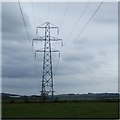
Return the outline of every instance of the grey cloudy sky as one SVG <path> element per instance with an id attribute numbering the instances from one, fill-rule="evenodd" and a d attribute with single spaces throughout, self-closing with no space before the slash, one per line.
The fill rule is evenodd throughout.
<path id="1" fill-rule="evenodd" d="M 53 62 L 54 82 L 55 94 L 70 93 L 82 93 L 95 92 L 93 93 L 102 92 L 118 92 L 118 28 L 118 2 L 104 2 L 96 14 L 79 37 L 75 38 L 77 37 L 84 26 L 93 14 L 97 7 L 99 6 L 100 2 L 90 2 L 86 10 L 80 20 L 77 22 L 83 11 L 87 3 L 88 2 L 70 2 L 72 3 L 65 2 L 61 2 L 57 3 L 53 2 L 45 3 L 40 2 L 38 3 L 29 3 L 21 2 L 21 5 L 23 12 L 28 31 L 31 39 L 38 37 L 35 32 L 36 27 L 42 24 L 47 21 L 49 21 L 59 27 L 60 27 L 60 35 L 53 34 L 60 38 L 62 38 L 64 42 L 64 46 L 61 48 L 59 43 L 53 43 L 53 48 L 60 49 L 61 51 L 61 57 L 58 64 L 58 55 L 56 54 L 53 55 Z M 34 56 L 32 52 L 31 46 L 27 38 L 25 29 L 19 7 L 18 3 L 7 2 L 2 4 L 2 62 L 2 92 L 9 92 L 13 93 L 29 95 L 34 94 L 40 94 L 41 87 L 42 65 L 43 55 L 42 53 L 37 55 L 37 59 L 34 59 Z M 38 45 L 41 49 L 43 44 L 35 42 L 34 50 L 38 48 Z M 39 35 L 41 35 L 43 31 L 39 31 Z"/>

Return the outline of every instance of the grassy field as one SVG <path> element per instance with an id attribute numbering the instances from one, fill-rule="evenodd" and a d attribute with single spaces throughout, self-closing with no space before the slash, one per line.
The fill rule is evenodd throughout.
<path id="1" fill-rule="evenodd" d="M 2 106 L 2 118 L 118 118 L 118 103 L 116 102 L 75 102 L 67 102 L 65 103 L 53 103 L 55 104 L 49 103 L 3 103 Z"/>

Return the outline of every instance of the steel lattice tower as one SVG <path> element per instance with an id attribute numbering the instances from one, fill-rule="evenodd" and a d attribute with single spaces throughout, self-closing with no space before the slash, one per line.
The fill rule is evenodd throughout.
<path id="1" fill-rule="evenodd" d="M 51 99 L 52 101 L 54 100 L 53 95 L 54 97 L 53 82 L 53 75 L 52 60 L 52 52 L 58 52 L 60 55 L 60 51 L 58 50 L 53 49 L 55 50 L 53 50 L 51 46 L 51 41 L 62 41 L 62 39 L 59 39 L 51 36 L 51 29 L 57 29 L 57 30 L 59 34 L 59 28 L 55 26 L 49 22 L 47 22 L 41 25 L 42 26 L 37 27 L 36 32 L 37 33 L 38 33 L 38 29 L 44 29 L 44 34 L 46 34 L 42 37 L 38 37 L 40 38 L 33 39 L 33 41 L 44 41 L 44 47 L 43 49 L 39 49 L 35 51 L 35 55 L 36 57 L 36 53 L 39 52 L 44 52 L 43 63 L 43 67 L 42 82 L 42 88 L 41 93 L 42 101 L 45 102 L 47 96 L 50 95 L 51 95 Z"/>

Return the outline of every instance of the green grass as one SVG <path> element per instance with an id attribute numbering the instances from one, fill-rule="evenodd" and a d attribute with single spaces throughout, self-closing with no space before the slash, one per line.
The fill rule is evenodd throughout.
<path id="1" fill-rule="evenodd" d="M 116 102 L 79 102 L 75 103 L 71 102 L 72 103 L 53 103 L 55 104 L 49 103 L 15 103 L 9 104 L 11 103 L 3 103 L 2 106 L 2 118 L 118 118 L 118 103 Z"/>

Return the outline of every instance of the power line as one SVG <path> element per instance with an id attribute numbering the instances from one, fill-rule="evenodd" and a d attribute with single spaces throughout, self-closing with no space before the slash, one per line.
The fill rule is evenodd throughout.
<path id="1" fill-rule="evenodd" d="M 32 10 L 34 23 L 34 27 L 36 27 L 36 19 L 35 15 L 34 10 L 33 0 L 32 0 L 31 4 L 32 6 Z"/>
<path id="2" fill-rule="evenodd" d="M 70 46 L 71 48 L 71 46 L 75 40 L 76 41 L 78 39 L 87 26 L 95 15 L 103 3 L 103 1 L 102 1 L 93 14 L 85 25 L 82 29 L 78 35 L 72 42 L 69 47 L 67 48 L 63 54 L 65 53 L 67 49 L 69 49 Z"/>
<path id="3" fill-rule="evenodd" d="M 66 7 L 63 17 L 60 27 L 61 28 L 65 20 L 65 17 L 67 13 L 70 3 L 69 1 L 66 6 Z M 60 56 L 57 61 L 57 63 L 55 67 L 54 77 L 56 75 L 59 65 L 60 60 Z M 63 43 L 62 42 L 62 44 L 63 44 Z"/>
<path id="4" fill-rule="evenodd" d="M 67 37 L 66 41 L 67 40 L 69 39 L 69 38 L 72 34 L 74 30 L 80 21 L 87 8 L 89 4 L 89 3 L 88 1 L 84 8 L 81 14 L 78 19 L 74 25 L 72 29 Z"/>
<path id="5" fill-rule="evenodd" d="M 26 23 L 24 17 L 21 5 L 19 0 L 18 1 L 18 2 L 21 14 L 25 28 L 27 37 L 30 43 L 30 38 L 28 32 Z"/>
<path id="6" fill-rule="evenodd" d="M 87 26 L 92 19 L 95 15 L 103 3 L 103 0 L 100 4 L 91 17 L 82 29 L 81 31 L 73 42 L 78 38 Z"/>
<path id="7" fill-rule="evenodd" d="M 80 16 L 74 25 L 70 33 L 67 38 L 73 33 L 74 29 L 80 21 L 80 20 L 82 17 L 87 8 L 89 4 L 89 1 L 88 1 L 83 10 Z M 59 67 L 60 57 L 57 62 L 57 64 L 55 68 L 55 72 L 54 75 L 56 75 L 58 67 Z M 68 8 L 69 3 L 68 5 L 67 3 L 66 11 L 65 11 L 63 19 L 66 19 L 65 18 L 65 16 L 67 12 Z M 65 20 L 63 20 L 63 21 L 64 21 Z M 61 23 L 61 25 L 62 25 L 62 24 Z"/>
<path id="8" fill-rule="evenodd" d="M 31 3 L 33 16 L 34 24 L 35 30 L 36 28 L 36 17 L 34 11 L 34 7 L 33 0 L 32 1 Z M 33 57 L 34 65 L 35 76 L 37 77 L 37 71 L 36 66 L 37 68 L 36 63 L 37 63 L 35 57 Z M 34 52 L 34 49 L 33 51 L 34 47 L 33 45 L 32 48 L 32 52 Z M 34 53 L 33 54 L 34 56 Z"/>
<path id="9" fill-rule="evenodd" d="M 70 3 L 69 1 L 66 6 L 66 7 L 63 17 L 60 27 L 61 28 L 65 20 L 65 17 L 67 13 Z"/>
<path id="10" fill-rule="evenodd" d="M 28 32 L 26 23 L 24 17 L 21 5 L 19 0 L 18 1 L 18 2 L 21 14 L 23 21 L 26 33 L 28 41 L 30 44 L 31 50 L 32 48 L 32 53 L 33 55 L 34 56 L 34 51 L 32 46 L 31 46 L 31 42 L 30 37 Z M 35 61 L 34 57 L 33 56 L 33 58 L 34 64 L 34 70 L 36 74 L 35 63 Z"/>
<path id="11" fill-rule="evenodd" d="M 69 8 L 70 2 L 68 2 L 66 6 L 66 8 L 62 19 L 61 22 L 60 28 L 61 28 L 64 22 L 66 17 L 65 17 L 67 13 Z M 58 68 L 60 60 L 60 55 L 56 63 L 54 70 L 54 77 L 56 75 Z M 62 45 L 63 47 L 63 42 Z"/>
<path id="12" fill-rule="evenodd" d="M 27 37 L 29 42 L 32 49 L 32 52 L 34 56 L 34 51 L 32 46 L 31 46 L 31 42 L 30 37 L 28 32 L 26 23 L 24 17 L 21 5 L 19 0 L 18 1 L 18 2 L 21 14 L 23 21 L 26 33 Z"/>
<path id="13" fill-rule="evenodd" d="M 47 19 L 48 22 L 50 17 L 49 18 L 50 14 L 49 16 L 50 13 L 50 2 L 48 2 L 47 5 L 47 10 L 48 14 L 47 12 L 47 17 L 48 21 Z"/>

